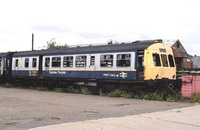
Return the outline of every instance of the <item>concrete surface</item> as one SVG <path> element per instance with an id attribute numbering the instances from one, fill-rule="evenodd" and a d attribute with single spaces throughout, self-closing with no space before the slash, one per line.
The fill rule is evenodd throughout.
<path id="1" fill-rule="evenodd" d="M 63 93 L 29 90 L 9 88 L 0 88 L 0 130 L 21 130 L 34 128 L 39 129 L 108 129 L 155 129 L 172 128 L 199 129 L 199 110 L 200 110 L 199 106 L 191 103 L 176 102 L 156 101 L 145 100 L 107 97 L 89 95 L 75 94 Z"/>
<path id="2" fill-rule="evenodd" d="M 174 109 L 166 111 L 149 113 L 137 115 L 128 116 L 115 118 L 109 118 L 94 120 L 90 120 L 77 122 L 65 123 L 66 124 L 53 125 L 41 127 L 30 129 L 33 130 L 162 130 L 200 130 L 200 105 L 195 105 L 195 106 L 177 109 Z"/>

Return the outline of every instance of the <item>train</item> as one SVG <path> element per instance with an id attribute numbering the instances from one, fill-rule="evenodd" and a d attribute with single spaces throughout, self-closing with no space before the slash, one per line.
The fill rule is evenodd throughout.
<path id="1" fill-rule="evenodd" d="M 28 84 L 32 85 L 35 84 L 69 84 L 67 85 L 76 84 L 81 84 L 85 85 L 94 84 L 93 86 L 98 86 L 97 84 L 105 83 L 126 84 L 132 84 L 140 82 L 148 84 L 150 87 L 153 84 L 158 83 L 161 79 L 166 78 L 171 81 L 176 80 L 176 67 L 172 49 L 167 45 L 158 41 L 136 41 L 127 43 L 100 45 L 92 45 L 80 47 L 81 46 L 56 49 L 37 50 L 29 51 L 10 52 L 4 53 L 0 53 L 0 82 L 7 81 L 19 81 L 27 85 Z"/>

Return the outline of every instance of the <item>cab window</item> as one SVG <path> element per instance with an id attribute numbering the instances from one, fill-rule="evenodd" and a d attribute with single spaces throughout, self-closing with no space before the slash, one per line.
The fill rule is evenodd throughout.
<path id="1" fill-rule="evenodd" d="M 168 65 L 167 56 L 165 54 L 161 54 L 162 61 L 163 65 L 163 67 L 168 67 Z"/>
<path id="2" fill-rule="evenodd" d="M 175 67 L 174 60 L 172 55 L 168 55 L 168 56 L 170 67 Z"/>
<path id="3" fill-rule="evenodd" d="M 161 66 L 160 58 L 159 54 L 153 54 L 153 58 L 154 66 Z"/>

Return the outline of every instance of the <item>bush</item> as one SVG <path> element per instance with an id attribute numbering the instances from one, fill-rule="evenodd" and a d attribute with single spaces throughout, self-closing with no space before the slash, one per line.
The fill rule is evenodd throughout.
<path id="1" fill-rule="evenodd" d="M 93 94 L 91 93 L 93 92 L 89 91 L 87 87 L 81 89 L 82 94 L 89 95 Z"/>
<path id="2" fill-rule="evenodd" d="M 66 91 L 64 92 L 75 93 L 80 93 L 80 90 L 76 89 L 72 86 L 70 86 L 64 90 Z"/>
<path id="3" fill-rule="evenodd" d="M 7 83 L 4 85 L 4 87 L 9 88 L 14 88 L 15 86 L 13 84 Z"/>
<path id="4" fill-rule="evenodd" d="M 123 91 L 118 89 L 116 89 L 116 90 L 107 94 L 109 97 L 122 97 Z"/>
<path id="5" fill-rule="evenodd" d="M 200 103 L 200 93 L 198 94 L 196 94 L 192 95 L 191 100 L 192 102 L 196 103 Z"/>

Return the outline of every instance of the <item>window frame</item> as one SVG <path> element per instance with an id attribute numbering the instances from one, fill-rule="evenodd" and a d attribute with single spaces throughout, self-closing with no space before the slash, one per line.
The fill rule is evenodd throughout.
<path id="1" fill-rule="evenodd" d="M 153 53 L 152 55 L 153 57 L 153 61 L 154 67 L 161 67 L 161 64 L 160 55 L 156 53 Z M 155 55 L 155 59 L 154 57 Z"/>
<path id="2" fill-rule="evenodd" d="M 168 57 L 170 67 L 175 67 L 175 63 L 174 60 L 173 55 L 169 54 Z"/>
<path id="3" fill-rule="evenodd" d="M 116 58 L 116 65 L 117 67 L 130 67 L 131 66 L 131 54 L 130 53 L 125 54 L 123 53 L 123 54 L 117 54 L 117 58 Z M 126 57 L 128 55 L 128 57 Z M 127 63 L 128 60 L 128 63 Z M 119 59 L 119 58 L 121 58 Z M 120 55 L 121 55 L 121 56 Z M 120 56 L 120 57 L 119 56 Z M 123 57 L 124 56 L 124 57 Z M 121 63 L 120 63 L 121 62 Z"/>
<path id="4" fill-rule="evenodd" d="M 50 57 L 45 57 L 45 68 L 51 67 L 50 66 Z M 47 59 L 48 59 L 48 60 L 47 61 Z"/>
<path id="5" fill-rule="evenodd" d="M 100 56 L 100 67 L 113 67 L 113 62 L 114 58 L 113 54 L 103 54 L 101 55 Z M 110 65 L 110 63 L 111 63 L 111 64 Z"/>
<path id="6" fill-rule="evenodd" d="M 24 61 L 24 66 L 25 68 L 29 68 L 29 58 L 25 58 Z"/>
<path id="7" fill-rule="evenodd" d="M 164 67 L 169 67 L 168 59 L 166 54 L 161 54 L 161 59 L 163 68 Z"/>
<path id="8" fill-rule="evenodd" d="M 57 68 L 61 67 L 61 57 L 59 56 L 55 56 L 57 57 L 52 57 L 51 66 L 53 68 Z"/>
<path id="9" fill-rule="evenodd" d="M 78 67 L 86 67 L 87 65 L 87 56 L 85 55 L 79 55 L 81 56 L 76 56 L 75 61 L 75 66 Z"/>
<path id="10" fill-rule="evenodd" d="M 32 68 L 36 68 L 37 66 L 37 58 L 32 58 Z"/>
<path id="11" fill-rule="evenodd" d="M 96 57 L 94 56 L 90 56 L 90 66 L 95 66 L 95 61 Z"/>
<path id="12" fill-rule="evenodd" d="M 65 68 L 69 67 L 73 67 L 73 65 L 74 57 L 72 56 L 64 56 L 63 59 L 63 67 L 67 67 Z M 72 59 L 67 59 L 70 58 Z M 66 59 L 65 60 L 65 58 L 66 58 Z M 66 63 L 65 64 L 65 62 L 66 62 Z"/>

